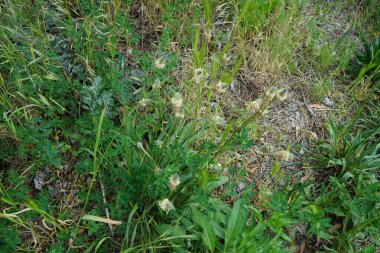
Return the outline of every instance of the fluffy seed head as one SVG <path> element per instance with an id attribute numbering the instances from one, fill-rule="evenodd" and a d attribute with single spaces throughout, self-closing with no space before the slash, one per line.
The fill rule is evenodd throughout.
<path id="1" fill-rule="evenodd" d="M 171 99 L 172 104 L 173 106 L 178 108 L 181 107 L 182 107 L 183 101 L 183 99 L 180 93 L 176 92 Z"/>
<path id="2" fill-rule="evenodd" d="M 173 210 L 174 212 L 175 208 L 172 202 L 166 198 L 165 199 L 158 201 L 158 203 L 160 207 L 163 211 L 167 213 L 172 210 Z"/>
<path id="3" fill-rule="evenodd" d="M 218 125 L 222 126 L 226 124 L 226 119 L 225 121 L 224 117 L 217 115 L 213 117 L 213 119 L 216 125 Z"/>
<path id="4" fill-rule="evenodd" d="M 252 112 L 252 113 L 257 111 L 261 108 L 262 104 L 262 99 L 257 99 L 253 101 L 248 104 L 247 107 L 248 111 Z"/>
<path id="5" fill-rule="evenodd" d="M 149 99 L 141 99 L 139 102 L 139 104 L 143 107 L 145 107 L 151 103 L 151 100 Z"/>
<path id="6" fill-rule="evenodd" d="M 169 189 L 171 192 L 175 191 L 179 184 L 181 183 L 180 178 L 178 174 L 174 174 L 169 177 L 168 185 Z"/>
<path id="7" fill-rule="evenodd" d="M 175 95 L 171 98 L 172 107 L 173 105 L 173 110 L 174 114 L 178 117 L 183 117 L 182 110 L 183 103 L 183 99 L 180 93 L 176 92 L 178 93 L 173 94 Z"/>
<path id="8" fill-rule="evenodd" d="M 285 162 L 287 162 L 289 160 L 290 156 L 291 155 L 289 151 L 284 150 L 280 150 L 280 151 L 275 152 L 274 157 L 278 160 Z"/>
<path id="9" fill-rule="evenodd" d="M 211 41 L 212 35 L 212 31 L 209 29 L 205 31 L 205 40 L 209 43 Z"/>
<path id="10" fill-rule="evenodd" d="M 207 70 L 206 72 L 203 68 L 198 68 L 194 70 L 194 77 L 193 77 L 195 82 L 198 83 L 207 78 L 208 76 Z"/>
<path id="11" fill-rule="evenodd" d="M 141 149 L 144 149 L 143 144 L 141 142 L 137 142 L 137 147 Z"/>
<path id="12" fill-rule="evenodd" d="M 224 93 L 226 92 L 228 88 L 228 84 L 224 82 L 220 81 L 216 84 L 215 88 L 216 86 L 216 91 L 219 93 Z"/>
<path id="13" fill-rule="evenodd" d="M 162 148 L 163 144 L 164 143 L 160 140 L 156 140 L 155 143 L 155 144 L 158 148 Z"/>

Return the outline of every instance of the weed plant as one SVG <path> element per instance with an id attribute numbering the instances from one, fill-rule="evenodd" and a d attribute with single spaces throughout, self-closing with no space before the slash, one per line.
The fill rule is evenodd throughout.
<path id="1" fill-rule="evenodd" d="M 311 67 L 324 79 L 324 71 L 331 71 L 330 79 L 345 67 L 350 50 L 335 55 L 332 51 L 345 47 L 343 42 L 330 47 L 327 42 L 320 46 L 322 36 L 315 19 L 308 24 L 311 34 L 299 30 L 306 1 L 184 1 L 28 1 L 8 0 L 0 3 L 0 114 L 0 167 L 0 251 L 78 252 L 292 252 L 300 248 L 338 252 L 374 252 L 379 245 L 377 235 L 379 224 L 378 171 L 380 166 L 379 147 L 379 115 L 370 113 L 360 115 L 341 128 L 331 121 L 327 122 L 330 136 L 311 151 L 307 161 L 313 168 L 309 178 L 292 184 L 290 178 L 270 192 L 248 186 L 238 199 L 225 203 L 218 192 L 230 182 L 224 171 L 227 167 L 225 158 L 237 148 L 246 149 L 253 145 L 248 136 L 253 124 L 277 102 L 286 99 L 286 89 L 272 85 L 246 108 L 236 108 L 225 103 L 238 75 L 245 69 L 260 69 L 277 77 Z M 365 74 L 377 79 L 372 63 L 359 57 L 359 79 Z M 310 61 L 296 55 L 301 44 L 305 46 Z M 366 47 L 364 55 L 372 54 L 373 46 Z"/>

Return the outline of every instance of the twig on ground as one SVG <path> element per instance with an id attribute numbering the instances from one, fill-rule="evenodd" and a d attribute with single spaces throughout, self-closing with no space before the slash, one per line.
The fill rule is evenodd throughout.
<path id="1" fill-rule="evenodd" d="M 100 169 L 98 172 L 100 185 L 101 187 L 101 191 L 102 193 L 103 203 L 106 207 L 107 206 L 107 202 L 106 197 L 105 190 L 101 177 Z M 109 211 L 107 207 L 105 209 L 105 211 L 107 219 L 110 219 Z M 113 226 L 110 224 L 108 224 L 110 229 L 111 234 L 113 237 Z"/>

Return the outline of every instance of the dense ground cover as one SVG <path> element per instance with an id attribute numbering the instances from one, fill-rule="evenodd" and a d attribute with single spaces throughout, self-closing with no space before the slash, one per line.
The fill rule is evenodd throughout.
<path id="1" fill-rule="evenodd" d="M 0 2 L 0 173 L 0 252 L 318 252 L 378 252 L 379 246 L 380 95 L 380 7 L 377 1 L 349 1 L 215 0 L 193 1 L 185 0 L 163 1 L 22 1 L 13 0 Z"/>

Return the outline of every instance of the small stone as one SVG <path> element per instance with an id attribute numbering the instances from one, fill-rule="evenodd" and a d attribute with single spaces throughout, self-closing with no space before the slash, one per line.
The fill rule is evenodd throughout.
<path id="1" fill-rule="evenodd" d="M 334 104 L 334 102 L 330 99 L 327 97 L 326 97 L 320 102 L 323 104 L 329 107 L 332 107 Z"/>
<path id="2" fill-rule="evenodd" d="M 33 180 L 35 188 L 39 190 L 42 190 L 42 187 L 45 182 L 46 175 L 44 175 L 46 174 L 40 171 L 37 171 L 34 179 Z"/>

